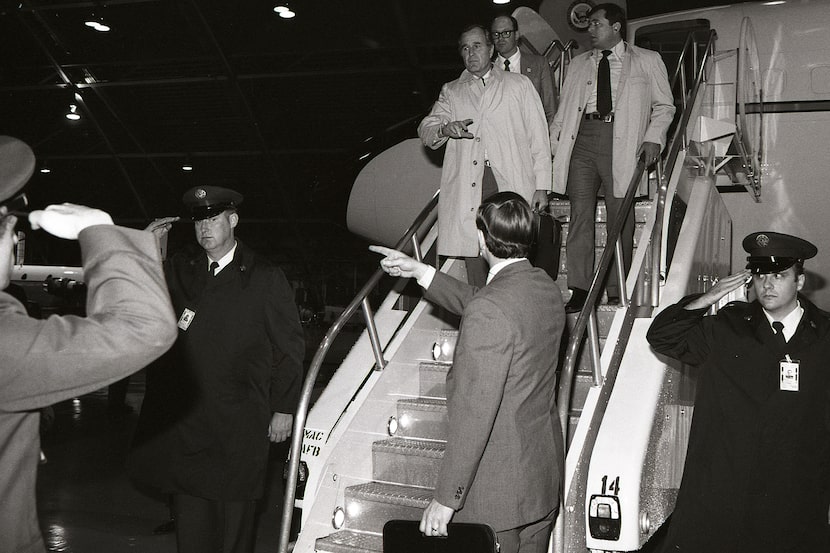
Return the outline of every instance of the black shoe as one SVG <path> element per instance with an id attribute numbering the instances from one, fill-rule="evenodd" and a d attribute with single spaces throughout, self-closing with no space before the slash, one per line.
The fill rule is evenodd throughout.
<path id="1" fill-rule="evenodd" d="M 176 528 L 176 523 L 175 519 L 171 519 L 154 528 L 152 532 L 154 535 L 158 535 L 171 533 L 175 532 Z"/>
<path id="2" fill-rule="evenodd" d="M 578 288 L 573 288 L 571 297 L 565 306 L 565 311 L 567 314 L 576 313 L 581 311 L 587 298 L 588 292 L 585 290 Z"/>

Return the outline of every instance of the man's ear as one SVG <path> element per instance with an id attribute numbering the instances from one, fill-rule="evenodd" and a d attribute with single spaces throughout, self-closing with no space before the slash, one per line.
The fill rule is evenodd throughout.
<path id="1" fill-rule="evenodd" d="M 480 253 L 482 254 L 487 250 L 485 238 L 482 230 L 478 229 L 477 230 L 477 235 Z"/>
<path id="2" fill-rule="evenodd" d="M 234 212 L 235 213 L 231 213 L 229 217 L 229 221 L 231 228 L 235 228 L 237 225 L 239 220 L 238 215 L 238 214 Z"/>
<path id="3" fill-rule="evenodd" d="M 806 281 L 806 277 L 803 273 L 797 276 L 797 291 L 801 291 Z"/>

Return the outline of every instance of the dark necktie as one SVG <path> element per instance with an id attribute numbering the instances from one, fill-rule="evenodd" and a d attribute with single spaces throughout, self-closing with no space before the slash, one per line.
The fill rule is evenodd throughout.
<path id="1" fill-rule="evenodd" d="M 600 115 L 604 117 L 610 114 L 612 110 L 611 83 L 610 80 L 610 65 L 608 57 L 612 52 L 609 50 L 603 50 L 601 60 L 599 61 L 597 83 L 597 110 Z"/>
<path id="2" fill-rule="evenodd" d="M 215 276 L 215 272 L 219 267 L 219 266 L 218 262 L 214 261 L 210 264 L 209 269 L 209 273 L 211 276 Z"/>
<path id="3" fill-rule="evenodd" d="M 786 346 L 787 342 L 783 334 L 784 324 L 779 321 L 772 322 L 772 327 L 776 332 L 775 336 L 777 341 L 783 346 Z"/>
<path id="4" fill-rule="evenodd" d="M 507 59 L 505 59 L 504 62 L 504 70 L 505 72 L 509 72 L 510 71 L 509 66 L 510 68 L 510 61 Z"/>

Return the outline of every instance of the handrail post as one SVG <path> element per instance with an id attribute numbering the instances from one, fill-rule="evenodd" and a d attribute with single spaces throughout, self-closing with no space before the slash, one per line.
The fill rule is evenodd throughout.
<path id="1" fill-rule="evenodd" d="M 412 244 L 414 258 L 419 262 L 423 262 L 423 257 L 421 249 L 420 242 L 416 233 L 412 236 L 411 240 Z"/>
<path id="2" fill-rule="evenodd" d="M 616 261 L 615 279 L 617 280 L 619 294 L 620 306 L 627 307 L 629 302 L 626 285 L 626 281 L 622 243 L 622 236 L 617 238 L 614 244 L 614 253 Z M 633 216 L 630 212 L 624 215 L 619 213 L 619 216 L 624 217 Z"/>
<path id="3" fill-rule="evenodd" d="M 593 385 L 598 387 L 602 381 L 601 366 L 600 359 L 601 355 L 599 343 L 599 337 L 596 314 L 593 309 L 589 311 L 587 327 L 588 339 L 588 343 L 590 350 L 590 355 Z"/>
<path id="4" fill-rule="evenodd" d="M 662 162 L 658 160 L 656 168 L 656 175 L 658 186 L 656 198 L 657 204 L 656 213 L 652 235 L 651 251 L 650 282 L 650 303 L 651 307 L 655 307 L 659 306 L 660 290 L 663 280 L 662 260 L 663 220 L 665 208 L 667 188 L 667 184 L 664 180 Z"/>
<path id="5" fill-rule="evenodd" d="M 373 317 L 373 313 L 369 302 L 368 297 L 364 297 L 361 302 L 362 310 L 368 334 L 376 363 L 376 370 L 380 371 L 384 369 L 386 365 L 386 361 L 383 357 L 383 352 L 381 346 L 376 324 Z"/>

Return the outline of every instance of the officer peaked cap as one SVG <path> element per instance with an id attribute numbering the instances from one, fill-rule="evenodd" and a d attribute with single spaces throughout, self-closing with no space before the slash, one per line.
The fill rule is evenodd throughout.
<path id="1" fill-rule="evenodd" d="M 214 186 L 202 186 L 192 188 L 185 193 L 183 197 L 183 202 L 190 212 L 192 221 L 202 220 L 213 217 L 229 209 L 235 209 L 243 200 L 242 194 L 230 189 Z"/>
<path id="2" fill-rule="evenodd" d="M 812 243 L 794 236 L 770 231 L 754 232 L 745 237 L 742 243 L 744 250 L 749 254 L 746 268 L 750 269 L 753 274 L 766 274 L 784 271 L 796 263 L 814 257 L 817 253 L 817 248 Z"/>

